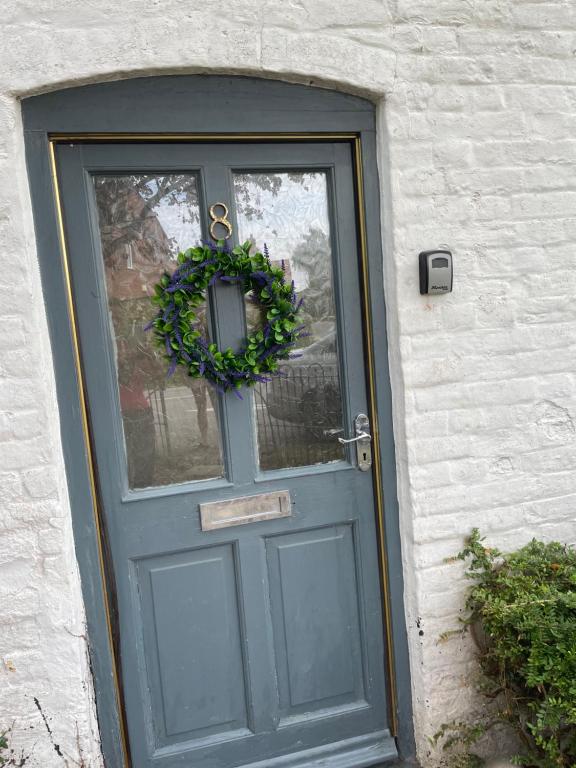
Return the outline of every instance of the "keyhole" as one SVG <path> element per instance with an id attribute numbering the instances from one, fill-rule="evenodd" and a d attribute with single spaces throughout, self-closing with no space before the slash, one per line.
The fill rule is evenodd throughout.
<path id="1" fill-rule="evenodd" d="M 367 453 L 365 452 L 364 451 L 362 455 L 363 457 L 363 458 L 364 463 L 367 459 Z"/>

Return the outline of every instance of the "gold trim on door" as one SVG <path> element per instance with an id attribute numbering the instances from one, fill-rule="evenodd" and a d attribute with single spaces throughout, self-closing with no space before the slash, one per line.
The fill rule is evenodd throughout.
<path id="1" fill-rule="evenodd" d="M 360 136 L 354 138 L 354 156 L 358 202 L 357 208 L 361 261 L 362 295 L 362 316 L 366 341 L 365 345 L 370 418 L 372 433 L 374 493 L 377 514 L 378 548 L 380 557 L 384 618 L 386 633 L 385 643 L 387 658 L 387 668 L 390 728 L 392 736 L 397 736 L 397 694 L 394 670 L 394 652 L 392 640 L 392 623 L 384 521 L 384 506 L 381 469 L 381 459 L 376 391 L 375 370 L 373 351 L 373 341 L 370 299 L 369 270 L 364 202 L 361 145 Z"/>
<path id="2" fill-rule="evenodd" d="M 68 134 L 56 133 L 49 135 L 49 153 L 64 277 L 73 348 L 74 361 L 77 377 L 82 427 L 87 457 L 93 512 L 98 541 L 99 564 L 105 605 L 108 640 L 113 663 L 114 692 L 118 711 L 125 768 L 130 768 L 131 764 L 125 717 L 125 710 L 119 671 L 120 667 L 114 645 L 111 604 L 106 577 L 101 516 L 98 501 L 96 471 L 92 449 L 88 403 L 85 394 L 85 384 L 80 352 L 80 344 L 64 225 L 55 148 L 58 143 L 177 142 L 187 143 L 216 142 L 303 142 L 338 141 L 350 143 L 353 151 L 357 205 L 358 235 L 361 266 L 362 320 L 366 343 L 365 348 L 369 412 L 373 437 L 373 472 L 383 613 L 384 617 L 388 706 L 391 736 L 396 736 L 398 731 L 397 712 L 397 696 L 392 638 L 392 623 L 385 537 L 384 512 L 376 390 L 370 299 L 369 272 L 363 186 L 361 139 L 357 133 L 235 133 L 206 134 L 156 133 L 94 133 Z"/>
<path id="3" fill-rule="evenodd" d="M 119 666 L 114 643 L 109 590 L 107 586 L 103 545 L 103 535 L 96 483 L 96 473 L 91 441 L 88 408 L 85 392 L 85 385 L 80 353 L 80 343 L 72 287 L 63 217 L 63 212 L 59 187 L 55 151 L 55 142 L 49 141 L 49 147 L 51 172 L 54 188 L 58 232 L 62 258 L 68 312 L 70 321 L 74 361 L 77 377 L 82 428 L 87 459 L 92 506 L 97 536 L 97 543 L 100 573 L 103 591 L 109 649 L 111 654 L 114 692 L 118 713 L 123 756 L 125 768 L 130 768 L 131 764 L 128 740 L 126 730 L 124 701 L 120 685 Z"/>
<path id="4" fill-rule="evenodd" d="M 345 141 L 352 142 L 359 138 L 357 133 L 292 133 L 288 132 L 270 133 L 217 133 L 213 134 L 203 133 L 190 134 L 174 133 L 125 133 L 88 133 L 72 134 L 56 133 L 50 134 L 49 139 L 51 143 L 73 142 L 105 142 L 115 143 L 122 142 L 157 142 L 164 143 L 179 142 L 186 143 L 243 142 L 280 141 L 284 142 L 289 141 L 319 142 L 326 141 Z"/>

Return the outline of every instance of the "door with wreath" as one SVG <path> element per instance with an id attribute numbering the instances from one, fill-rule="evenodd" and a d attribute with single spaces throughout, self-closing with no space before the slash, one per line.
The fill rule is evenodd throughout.
<path id="1" fill-rule="evenodd" d="M 123 699 L 133 765 L 137 768 L 267 766 L 372 766 L 396 755 L 388 720 L 384 638 L 369 422 L 356 417 L 370 412 L 365 355 L 356 182 L 350 141 L 317 141 L 166 143 L 66 142 L 55 147 L 102 513 L 110 549 L 117 610 Z M 247 272 L 264 276 L 235 280 L 234 259 L 255 258 Z M 272 297 L 286 287 L 278 325 Z M 204 282 L 193 283 L 200 267 Z"/>

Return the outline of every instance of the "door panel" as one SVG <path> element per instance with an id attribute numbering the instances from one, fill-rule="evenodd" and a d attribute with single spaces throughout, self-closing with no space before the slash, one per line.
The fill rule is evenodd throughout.
<path id="1" fill-rule="evenodd" d="M 387 727 L 384 651 L 372 475 L 358 470 L 353 447 L 342 448 L 336 437 L 350 434 L 355 414 L 368 411 L 365 385 L 353 167 L 350 144 L 83 144 L 58 146 L 57 157 L 102 510 L 108 533 L 117 595 L 123 687 L 132 756 L 136 768 L 271 766 L 307 766 L 332 754 L 341 766 L 372 765 L 395 752 Z M 165 379 L 166 362 L 141 331 L 147 303 L 157 272 L 172 268 L 174 254 L 194 244 L 190 237 L 208 237 L 208 207 L 219 201 L 228 205 L 236 236 L 267 237 L 310 305 L 304 313 L 310 332 L 287 374 L 293 384 L 290 408 L 286 393 L 244 391 L 241 401 L 231 393 L 222 396 L 185 377 Z M 200 529 L 199 504 L 286 490 L 291 493 L 291 516 L 209 531 Z M 205 315 L 207 328 L 220 345 L 238 346 L 251 318 L 239 287 L 222 283 L 210 290 Z M 128 424 L 129 411 L 139 410 L 140 425 Z"/>
<path id="2" fill-rule="evenodd" d="M 237 598 L 236 566 L 233 546 L 227 545 L 145 559 L 136 564 L 141 605 L 140 614 L 142 622 L 147 674 L 147 691 L 159 690 L 160 695 L 152 697 L 158 746 L 197 739 L 216 733 L 246 726 L 246 700 L 241 633 Z"/>
<path id="3" fill-rule="evenodd" d="M 320 710 L 331 708 L 363 700 L 363 689 L 358 598 L 355 574 L 356 567 L 352 526 L 348 525 L 308 530 L 271 538 L 267 542 L 271 605 L 279 679 L 280 710 L 283 717 L 297 715 L 309 717 Z"/>

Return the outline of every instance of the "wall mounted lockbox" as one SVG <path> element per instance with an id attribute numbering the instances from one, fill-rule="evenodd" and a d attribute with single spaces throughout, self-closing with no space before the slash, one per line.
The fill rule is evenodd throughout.
<path id="1" fill-rule="evenodd" d="M 430 250 L 419 253 L 420 294 L 438 294 L 451 292 L 453 283 L 453 274 L 452 255 L 450 251 L 446 250 Z"/>

